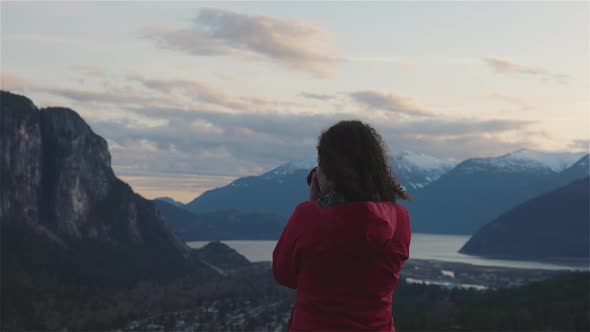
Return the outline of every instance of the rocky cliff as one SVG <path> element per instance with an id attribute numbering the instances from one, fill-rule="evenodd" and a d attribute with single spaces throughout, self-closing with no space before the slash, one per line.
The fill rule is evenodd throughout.
<path id="1" fill-rule="evenodd" d="M 95 134 L 85 121 L 74 111 L 66 108 L 54 108 L 38 109 L 28 98 L 2 91 L 0 98 L 1 105 L 0 138 L 0 223 L 2 227 L 3 263 L 6 255 L 19 255 L 8 244 L 17 242 L 15 236 L 33 236 L 37 239 L 47 240 L 67 251 L 74 251 L 93 243 L 93 248 L 100 252 L 102 247 L 108 247 L 115 256 L 113 260 L 122 257 L 132 260 L 128 265 L 152 270 L 151 265 L 158 261 L 177 262 L 180 266 L 188 255 L 189 249 L 180 238 L 167 228 L 154 203 L 133 192 L 131 188 L 115 176 L 111 167 L 111 159 L 106 140 Z M 166 270 L 175 271 L 177 266 L 168 266 Z M 109 270 L 108 262 L 102 267 Z M 19 242 L 27 241 L 23 238 Z"/>

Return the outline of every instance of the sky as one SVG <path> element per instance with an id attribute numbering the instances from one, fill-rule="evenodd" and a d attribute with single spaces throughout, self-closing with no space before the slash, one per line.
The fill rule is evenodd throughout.
<path id="1" fill-rule="evenodd" d="M 344 119 L 359 119 L 373 125 L 383 137 L 391 154 L 409 150 L 456 162 L 474 157 L 495 157 L 523 148 L 542 151 L 589 151 L 590 132 L 590 2 L 240 2 L 0 2 L 0 67 L 1 89 L 28 96 L 38 107 L 61 106 L 75 110 L 108 142 L 115 173 L 146 198 L 169 196 L 186 203 L 207 190 L 227 184 L 238 177 L 261 174 L 291 160 L 316 158 L 317 137 L 332 124 Z"/>

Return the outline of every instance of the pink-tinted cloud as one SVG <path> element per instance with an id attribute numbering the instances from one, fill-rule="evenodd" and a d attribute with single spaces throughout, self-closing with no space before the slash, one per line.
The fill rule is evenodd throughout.
<path id="1" fill-rule="evenodd" d="M 21 91 L 29 88 L 33 86 L 33 82 L 29 80 L 3 71 L 0 74 L 0 87 L 2 90 Z"/>
<path id="2" fill-rule="evenodd" d="M 334 73 L 338 64 L 344 61 L 341 55 L 328 47 L 331 37 L 327 32 L 311 24 L 288 20 L 280 20 L 272 17 L 241 14 L 225 10 L 210 8 L 201 9 L 192 27 L 175 28 L 171 27 L 146 27 L 140 33 L 140 37 L 149 39 L 154 41 L 158 47 L 180 51 L 191 55 L 202 56 L 236 55 L 243 57 L 262 57 L 293 68 L 311 73 L 320 77 L 329 77 Z"/>
<path id="3" fill-rule="evenodd" d="M 494 69 L 497 73 L 509 75 L 517 74 L 522 75 L 528 75 L 537 77 L 544 81 L 550 81 L 563 84 L 567 83 L 569 79 L 568 75 L 552 73 L 547 71 L 544 69 L 523 64 L 510 59 L 509 59 L 492 56 L 483 59 L 484 62 Z"/>
<path id="4" fill-rule="evenodd" d="M 350 93 L 349 96 L 357 103 L 366 107 L 376 109 L 394 112 L 395 113 L 417 116 L 428 116 L 430 113 L 418 107 L 415 99 L 411 97 L 398 95 L 396 94 L 373 90 L 367 90 L 363 91 L 358 91 Z"/>

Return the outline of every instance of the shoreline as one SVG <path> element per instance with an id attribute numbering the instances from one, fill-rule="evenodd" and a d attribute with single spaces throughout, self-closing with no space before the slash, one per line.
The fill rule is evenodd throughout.
<path id="1" fill-rule="evenodd" d="M 573 268 L 570 266 L 561 266 L 554 261 L 550 262 L 537 262 L 543 264 L 552 264 L 559 268 L 530 267 L 526 266 L 521 267 L 505 266 L 477 264 L 471 263 L 442 260 L 433 259 L 411 258 L 404 263 L 404 267 L 408 265 L 422 265 L 427 263 L 438 266 L 445 265 L 446 267 L 467 268 L 476 269 L 507 270 L 515 270 L 520 271 L 524 270 L 533 271 L 544 271 L 579 272 L 590 271 L 590 266 L 584 265 L 579 261 L 579 268 Z M 266 260 L 250 262 L 254 264 L 272 264 L 272 261 Z M 568 261 L 569 264 L 573 263 Z"/>
<path id="2" fill-rule="evenodd" d="M 580 271 L 589 271 L 590 269 L 587 261 L 585 266 L 583 262 L 559 261 L 561 262 L 553 261 L 529 261 L 532 262 L 536 262 L 542 264 L 550 264 L 555 266 L 557 268 L 536 267 L 522 266 L 524 267 L 510 266 L 502 266 L 490 264 L 480 264 L 432 259 L 410 258 L 405 262 L 405 266 L 414 262 L 418 264 L 426 263 L 467 268 L 468 267 L 476 269 L 478 268 L 483 269 L 506 270 L 518 270 L 551 271 L 561 271 L 565 272 Z M 578 267 L 574 268 L 570 265 L 578 265 Z M 484 260 L 488 258 L 480 257 Z M 497 261 L 501 259 L 493 259 Z M 566 263 L 569 265 L 561 265 Z"/>
<path id="3" fill-rule="evenodd" d="M 451 239 L 458 236 L 453 236 L 445 235 L 438 239 L 438 235 L 422 234 L 415 234 L 416 241 L 410 251 L 410 256 L 409 261 L 425 260 L 446 262 L 447 264 L 458 263 L 469 264 L 477 266 L 489 266 L 506 267 L 535 270 L 557 270 L 586 271 L 590 270 L 590 263 L 584 259 L 556 258 L 540 260 L 517 260 L 505 258 L 499 259 L 462 254 L 457 251 L 462 245 L 463 239 Z M 252 262 L 272 261 L 271 254 L 277 240 L 222 240 L 221 242 L 225 243 Z M 212 241 L 191 241 L 186 244 L 192 248 L 198 248 L 203 246 Z"/>
<path id="4" fill-rule="evenodd" d="M 530 259 L 514 257 L 497 257 L 485 256 L 473 255 L 461 253 L 461 254 L 466 255 L 484 260 L 510 261 L 522 261 L 533 262 L 541 264 L 546 264 L 558 266 L 562 266 L 569 269 L 571 267 L 579 268 L 583 269 L 588 270 L 590 269 L 590 259 L 574 258 L 558 258 L 536 259 Z"/>

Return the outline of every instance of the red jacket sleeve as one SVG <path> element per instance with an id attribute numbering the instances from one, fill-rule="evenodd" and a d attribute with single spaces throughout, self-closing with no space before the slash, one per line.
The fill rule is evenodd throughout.
<path id="1" fill-rule="evenodd" d="M 300 256 L 299 247 L 300 242 L 298 241 L 303 233 L 304 227 L 303 225 L 306 217 L 304 211 L 307 204 L 311 202 L 307 202 L 298 205 L 290 217 L 273 252 L 273 257 L 272 268 L 274 277 L 278 283 L 293 289 L 297 288 L 297 275 Z"/>

